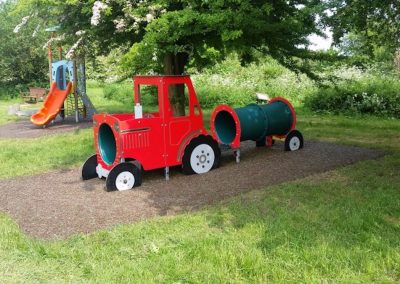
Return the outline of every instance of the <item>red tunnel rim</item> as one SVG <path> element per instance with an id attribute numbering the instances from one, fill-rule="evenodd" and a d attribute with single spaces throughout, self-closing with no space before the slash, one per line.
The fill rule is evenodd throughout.
<path id="1" fill-rule="evenodd" d="M 235 122 L 236 128 L 236 135 L 234 139 L 230 144 L 229 146 L 232 148 L 239 148 L 240 146 L 240 138 L 241 134 L 240 121 L 234 109 L 231 107 L 225 104 L 216 107 L 213 112 L 211 117 L 210 124 L 211 132 L 213 137 L 219 144 L 223 144 L 219 138 L 216 131 L 215 126 L 215 121 L 216 117 L 221 111 L 225 111 L 231 114 L 231 115 Z"/>
<path id="2" fill-rule="evenodd" d="M 294 108 L 290 102 L 288 100 L 281 97 L 274 97 L 276 98 L 272 98 L 268 103 L 270 104 L 276 101 L 279 101 L 285 103 L 289 108 L 292 114 L 293 119 L 291 129 L 290 127 L 290 131 L 294 130 L 296 126 L 297 119 L 296 118 L 296 114 Z"/>
<path id="3" fill-rule="evenodd" d="M 104 168 L 108 170 L 110 170 L 115 166 L 118 164 L 122 157 L 121 152 L 122 143 L 120 135 L 115 129 L 113 126 L 117 122 L 109 116 L 106 116 L 106 112 L 101 114 L 97 114 L 102 118 L 97 121 L 98 125 L 95 125 L 93 129 L 94 129 L 94 134 L 95 138 L 94 141 L 98 163 Z M 98 138 L 100 127 L 104 124 L 108 125 L 111 129 L 116 143 L 116 156 L 113 162 L 110 164 L 103 160 L 100 150 Z"/>

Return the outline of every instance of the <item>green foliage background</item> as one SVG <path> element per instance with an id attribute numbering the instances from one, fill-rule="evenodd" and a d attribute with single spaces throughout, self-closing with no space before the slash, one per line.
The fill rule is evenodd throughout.
<path id="1" fill-rule="evenodd" d="M 384 72 L 374 69 L 361 70 L 357 68 L 342 68 L 339 70 L 340 75 L 335 82 L 327 86 L 321 88 L 314 94 L 306 98 L 305 102 L 305 106 L 310 107 L 313 111 L 320 112 L 346 113 L 347 114 L 358 113 L 371 114 L 396 118 L 400 118 L 400 85 L 399 76 L 395 73 Z"/>
<path id="2" fill-rule="evenodd" d="M 84 31 L 81 51 L 87 55 L 87 78 L 101 83 L 106 99 L 127 103 L 132 101 L 131 76 L 140 72 L 162 73 L 163 57 L 167 52 L 175 54 L 186 53 L 190 56 L 185 69 L 192 76 L 203 108 L 211 108 L 222 103 L 238 106 L 254 102 L 254 94 L 258 92 L 285 97 L 299 105 L 303 103 L 313 111 L 363 113 L 399 117 L 399 74 L 394 71 L 392 64 L 399 44 L 399 24 L 394 20 L 400 5 L 396 2 L 366 1 L 275 1 L 271 2 L 245 1 L 148 1 L 130 3 L 118 0 L 103 2 L 108 4 L 97 26 L 90 25 L 94 0 L 88 1 L 29 0 L 25 1 L 8 0 L 0 4 L 0 32 L 3 40 L 0 46 L 0 81 L 1 97 L 14 97 L 29 86 L 47 86 L 47 71 L 46 50 L 42 48 L 49 36 L 43 28 L 58 23 L 65 38 L 61 43 L 66 51 L 77 39 L 76 31 Z M 306 48 L 308 34 L 320 32 L 324 25 L 331 26 L 338 49 L 325 52 L 312 52 Z M 13 33 L 14 27 L 27 15 L 31 17 L 26 25 L 17 33 Z M 126 28 L 118 31 L 115 20 L 126 20 Z M 364 19 L 362 13 L 352 13 L 362 9 L 368 17 Z M 150 98 L 147 104 L 154 105 L 156 100 Z M 315 21 L 317 15 L 321 17 L 320 23 Z M 152 21 L 146 18 L 151 13 Z"/>
<path id="3" fill-rule="evenodd" d="M 25 10 L 20 12 L 16 7 L 15 1 L 7 1 L 0 4 L 0 36 L 1 40 L 0 47 L 0 82 L 1 96 L 14 96 L 27 85 L 41 85 L 47 81 L 47 74 L 48 70 L 47 63 L 47 51 L 41 47 L 47 42 L 47 36 L 43 30 L 42 24 L 40 20 L 32 18 L 26 26 L 20 29 L 18 33 L 13 32 L 14 28 L 21 22 L 22 17 L 32 14 Z"/>

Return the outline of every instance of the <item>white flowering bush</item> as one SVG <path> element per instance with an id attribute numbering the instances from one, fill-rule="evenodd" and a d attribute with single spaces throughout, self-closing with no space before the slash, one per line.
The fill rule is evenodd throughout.
<path id="1" fill-rule="evenodd" d="M 96 26 L 100 23 L 101 17 L 101 13 L 108 8 L 108 6 L 107 4 L 100 1 L 95 1 L 92 8 L 92 13 L 91 21 L 90 21 L 92 26 Z"/>
<path id="2" fill-rule="evenodd" d="M 13 31 L 15 33 L 19 33 L 20 29 L 27 24 L 28 21 L 31 16 L 27 16 L 23 17 L 20 23 L 16 26 L 15 27 Z"/>
<path id="3" fill-rule="evenodd" d="M 346 80 L 342 80 L 331 86 L 323 88 L 305 100 L 305 105 L 318 112 L 347 113 L 358 113 L 378 115 L 397 118 L 400 118 L 400 80 L 396 75 L 384 74 L 377 71 L 364 72 L 364 76 L 359 76 L 355 79 Z"/>
<path id="4" fill-rule="evenodd" d="M 397 71 L 400 72 L 400 49 L 398 49 L 395 54 L 394 59 L 394 64 Z"/>

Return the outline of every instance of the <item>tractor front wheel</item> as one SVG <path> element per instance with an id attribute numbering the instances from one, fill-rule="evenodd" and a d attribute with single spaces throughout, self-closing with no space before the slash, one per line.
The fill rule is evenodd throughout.
<path id="1" fill-rule="evenodd" d="M 122 191 L 129 190 L 133 188 L 141 185 L 142 179 L 141 174 L 141 170 L 135 165 L 131 163 L 120 163 L 111 170 L 106 180 L 106 191 L 117 191 L 115 190 Z"/>
<path id="2" fill-rule="evenodd" d="M 202 174 L 207 172 L 214 168 L 218 167 L 220 160 L 221 152 L 216 141 L 210 136 L 200 135 L 192 140 L 186 148 L 182 160 L 182 169 L 185 174 Z"/>
<path id="3" fill-rule="evenodd" d="M 94 178 L 98 176 L 96 171 L 97 163 L 97 156 L 98 155 L 94 154 L 85 161 L 80 170 L 81 174 L 81 179 L 84 180 L 88 180 Z"/>

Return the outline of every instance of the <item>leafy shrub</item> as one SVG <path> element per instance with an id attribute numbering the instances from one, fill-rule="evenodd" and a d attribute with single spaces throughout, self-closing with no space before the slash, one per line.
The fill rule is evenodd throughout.
<path id="1" fill-rule="evenodd" d="M 86 82 L 86 86 L 88 89 L 91 88 L 104 88 L 106 84 L 102 81 L 100 80 L 96 80 L 88 79 Z"/>
<path id="2" fill-rule="evenodd" d="M 303 101 L 305 97 L 314 93 L 317 89 L 314 83 L 304 75 L 297 75 L 285 68 L 273 59 L 267 57 L 262 59 L 257 63 L 253 63 L 246 66 L 241 66 L 239 60 L 233 56 L 209 69 L 203 70 L 202 74 L 195 74 L 192 76 L 200 102 L 203 108 L 212 108 L 219 104 L 225 103 L 234 106 L 241 106 L 255 102 L 255 92 L 265 93 L 272 97 L 280 96 L 288 99 L 294 103 L 299 103 Z"/>
<path id="3" fill-rule="evenodd" d="M 122 48 L 115 48 L 106 56 L 98 56 L 93 60 L 89 61 L 86 65 L 86 75 L 87 79 L 97 81 L 101 81 L 109 83 L 122 80 L 131 76 L 129 74 L 122 72 L 121 67 L 121 59 L 123 56 L 124 52 Z"/>
<path id="4" fill-rule="evenodd" d="M 206 84 L 202 85 L 196 80 L 196 91 L 202 108 L 212 108 L 220 104 L 227 104 L 233 106 L 242 106 L 251 103 L 255 101 L 254 91 L 250 89 L 236 88 L 233 86 L 226 86 L 212 85 Z"/>
<path id="5" fill-rule="evenodd" d="M 0 87 L 0 99 L 10 99 L 18 97 L 18 94 L 25 89 L 24 88 L 24 87 L 20 85 L 13 86 L 9 85 L 4 85 Z M 27 88 L 26 90 L 28 90 Z"/>
<path id="6" fill-rule="evenodd" d="M 111 100 L 119 101 L 123 101 L 125 102 L 132 98 L 132 91 L 133 93 L 132 87 L 124 83 L 109 83 L 111 84 L 106 84 L 103 89 L 103 93 L 105 98 Z"/>
<path id="7" fill-rule="evenodd" d="M 28 92 L 30 87 L 38 87 L 49 88 L 48 84 L 50 83 L 46 82 L 32 82 L 28 84 L 24 84 L 15 82 L 8 82 L 4 83 L 0 83 L 0 99 L 11 99 L 19 97 L 20 93 L 23 92 Z"/>
<path id="8" fill-rule="evenodd" d="M 400 81 L 393 75 L 374 73 L 365 73 L 364 76 L 358 76 L 353 80 L 340 80 L 336 85 L 323 88 L 305 100 L 305 105 L 315 111 L 339 113 L 353 112 L 378 115 L 400 118 Z"/>
<path id="9" fill-rule="evenodd" d="M 129 81 L 125 81 L 120 83 L 115 83 L 105 84 L 103 91 L 104 96 L 106 99 L 118 101 L 127 104 L 133 104 L 134 96 L 133 83 Z M 154 93 L 154 89 L 149 87 L 140 89 L 142 94 L 141 101 L 144 106 L 154 106 L 158 104 L 157 98 L 157 94 Z"/>

